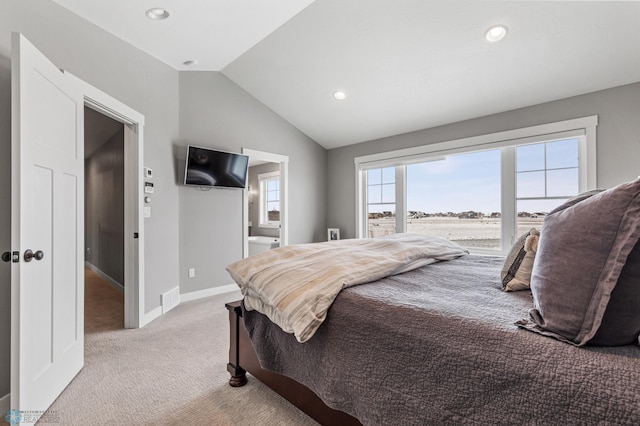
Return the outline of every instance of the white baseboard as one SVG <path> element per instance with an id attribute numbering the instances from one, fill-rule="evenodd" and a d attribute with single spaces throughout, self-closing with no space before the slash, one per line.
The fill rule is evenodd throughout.
<path id="1" fill-rule="evenodd" d="M 124 286 L 120 283 L 105 273 L 97 267 L 89 262 L 85 260 L 85 266 L 89 268 L 103 279 L 113 286 L 113 287 L 122 292 L 124 292 Z"/>
<path id="2" fill-rule="evenodd" d="M 237 284 L 229 284 L 225 285 L 187 293 L 180 293 L 179 296 L 178 303 L 181 303 L 199 299 L 216 295 L 234 292 L 239 292 L 239 298 L 241 298 Z M 144 315 L 143 323 L 138 326 L 141 328 L 163 315 L 163 306 L 159 306 Z"/>
<path id="3" fill-rule="evenodd" d="M 185 302 L 202 298 L 231 292 L 235 291 L 239 291 L 239 287 L 235 284 L 230 284 L 222 286 L 191 292 L 185 293 L 180 293 L 180 301 Z"/>
<path id="4" fill-rule="evenodd" d="M 145 326 L 162 315 L 162 306 L 158 306 L 158 307 L 149 312 L 145 313 L 142 319 L 143 323 L 139 325 L 139 329 Z"/>
<path id="5" fill-rule="evenodd" d="M 0 398 L 0 419 L 4 420 L 4 418 L 6 414 L 10 409 L 10 394 L 8 394 Z"/>

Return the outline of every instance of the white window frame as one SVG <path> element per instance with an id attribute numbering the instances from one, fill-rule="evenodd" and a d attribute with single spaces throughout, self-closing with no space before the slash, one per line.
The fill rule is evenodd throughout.
<path id="1" fill-rule="evenodd" d="M 406 233 L 406 220 L 403 220 L 402 215 L 397 213 L 406 210 L 406 191 L 403 190 L 406 188 L 406 169 L 396 167 L 395 170 L 394 184 L 395 192 L 395 199 L 394 204 L 396 212 L 395 228 L 397 233 Z M 368 177 L 367 173 L 363 173 L 364 187 L 368 195 Z M 368 209 L 368 201 L 365 196 L 365 204 L 363 207 L 365 214 Z"/>
<path id="2" fill-rule="evenodd" d="M 267 181 L 280 180 L 280 171 L 276 171 L 272 172 L 258 174 L 259 188 L 259 204 L 260 206 L 259 227 L 268 228 L 280 228 L 281 221 L 269 221 L 268 218 Z M 282 190 L 281 183 L 280 181 L 279 191 L 280 212 L 282 212 Z"/>
<path id="3" fill-rule="evenodd" d="M 387 167 L 400 166 L 442 159 L 448 155 L 501 148 L 501 202 L 502 224 L 501 252 L 506 254 L 517 238 L 516 195 L 516 171 L 515 146 L 572 138 L 577 138 L 579 142 L 579 192 L 595 189 L 597 185 L 596 133 L 598 115 L 584 117 L 461 139 L 436 143 L 405 149 L 357 157 L 354 159 L 355 167 L 356 201 L 356 238 L 367 238 L 367 193 L 366 170 Z M 401 201 L 396 207 L 397 232 L 405 232 L 406 221 L 404 215 L 406 203 L 406 167 L 396 167 L 396 199 Z M 484 252 L 475 248 L 473 252 Z M 496 250 L 486 251 L 495 254 Z"/>

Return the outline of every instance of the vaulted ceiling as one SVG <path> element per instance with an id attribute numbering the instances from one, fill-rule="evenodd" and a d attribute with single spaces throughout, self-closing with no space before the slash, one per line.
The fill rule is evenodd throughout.
<path id="1" fill-rule="evenodd" d="M 331 148 L 459 121 L 640 81 L 640 2 L 588 1 L 561 1 L 291 0 L 141 0 L 124 2 L 115 0 L 52 0 L 180 71 L 217 70 L 225 75 L 318 143 Z M 495 23 L 509 28 L 503 41 L 488 42 L 484 32 Z M 167 20 L 150 20 L 144 12 L 158 6 L 170 13 Z M 332 95 L 339 89 L 347 96 L 339 102 Z M 191 59 L 198 63 L 190 66 L 183 64 Z"/>

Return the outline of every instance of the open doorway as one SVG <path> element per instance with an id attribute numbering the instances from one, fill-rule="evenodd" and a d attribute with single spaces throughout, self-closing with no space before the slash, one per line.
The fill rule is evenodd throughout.
<path id="1" fill-rule="evenodd" d="M 84 94 L 84 106 L 119 123 L 124 126 L 124 186 L 123 190 L 124 206 L 124 328 L 139 328 L 147 324 L 153 318 L 145 316 L 144 299 L 144 250 L 143 187 L 144 183 L 143 170 L 143 140 L 144 116 L 101 91 L 81 80 L 77 80 Z"/>
<path id="2" fill-rule="evenodd" d="M 288 245 L 288 156 L 270 153 L 243 148 L 243 154 L 249 156 L 248 184 L 243 196 L 244 200 L 243 231 L 244 246 L 243 257 L 268 249 Z"/>
<path id="3" fill-rule="evenodd" d="M 124 165 L 125 161 L 124 138 L 125 125 L 90 108 L 85 107 L 84 115 L 85 177 L 85 333 L 124 329 L 124 313 L 125 265 L 124 242 L 125 238 L 124 223 L 125 216 L 124 205 Z"/>
<path id="4" fill-rule="evenodd" d="M 281 215 L 281 180 L 280 163 L 262 161 L 250 158 L 249 162 L 247 183 L 248 197 L 248 256 L 273 248 L 280 247 Z"/>

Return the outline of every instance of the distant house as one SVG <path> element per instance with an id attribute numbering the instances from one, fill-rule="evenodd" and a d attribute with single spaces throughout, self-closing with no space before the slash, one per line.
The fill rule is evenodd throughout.
<path id="1" fill-rule="evenodd" d="M 465 212 L 462 212 L 458 214 L 458 218 L 461 219 L 475 219 L 480 218 L 484 216 L 482 213 L 473 211 L 469 211 Z"/>
<path id="2" fill-rule="evenodd" d="M 407 217 L 410 219 L 417 219 L 431 216 L 421 211 L 408 211 Z"/>

